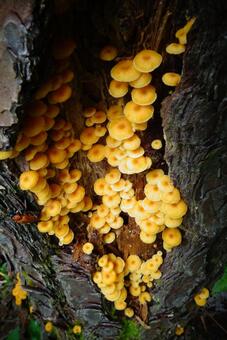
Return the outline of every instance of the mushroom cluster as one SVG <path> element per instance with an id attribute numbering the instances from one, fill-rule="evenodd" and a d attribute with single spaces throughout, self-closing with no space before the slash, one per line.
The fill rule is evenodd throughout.
<path id="1" fill-rule="evenodd" d="M 77 183 L 81 177 L 81 171 L 71 167 L 70 160 L 82 147 L 80 140 L 75 138 L 72 124 L 65 119 L 60 117 L 61 107 L 60 105 L 69 99 L 72 94 L 72 88 L 70 84 L 74 77 L 74 73 L 70 67 L 70 57 L 75 48 L 75 42 L 71 39 L 57 42 L 53 47 L 53 56 L 55 60 L 57 72 L 46 82 L 39 87 L 34 96 L 34 100 L 26 106 L 26 116 L 22 131 L 19 135 L 14 150 L 14 157 L 22 151 L 28 164 L 29 170 L 25 171 L 20 175 L 19 183 L 21 190 L 28 190 L 34 193 L 38 204 L 43 207 L 37 227 L 40 232 L 56 236 L 59 241 L 59 245 L 67 245 L 71 243 L 74 237 L 74 233 L 69 226 L 69 213 L 85 212 L 91 209 L 92 205 L 91 199 L 85 195 L 85 188 Z"/>
<path id="2" fill-rule="evenodd" d="M 175 36 L 178 40 L 178 43 L 171 43 L 166 47 L 166 51 L 168 54 L 179 55 L 185 52 L 187 41 L 187 35 L 192 27 L 196 19 L 195 16 L 188 21 L 184 27 L 180 29 L 176 32 Z M 177 86 L 180 82 L 181 78 L 180 74 L 173 72 L 167 72 L 162 76 L 162 80 L 165 85 L 170 86 Z"/>
<path id="3" fill-rule="evenodd" d="M 94 186 L 94 190 L 97 195 L 102 197 L 102 204 L 93 207 L 93 212 L 89 213 L 90 220 L 88 228 L 92 228 L 98 230 L 99 233 L 103 235 L 103 241 L 107 244 L 112 243 L 115 239 L 117 230 L 121 228 L 124 222 L 123 218 L 120 216 L 121 210 L 120 206 L 123 199 L 131 199 L 134 195 L 134 191 L 132 188 L 132 184 L 129 180 L 125 180 L 121 178 L 121 174 L 119 170 L 112 168 L 106 174 L 104 178 L 99 178 L 95 181 Z"/>
<path id="4" fill-rule="evenodd" d="M 12 294 L 15 298 L 15 302 L 17 306 L 20 306 L 22 304 L 22 300 L 25 300 L 27 297 L 28 293 L 23 289 L 21 285 L 21 281 L 19 273 L 18 272 L 16 276 L 17 280 L 17 281 L 12 291 Z"/>
<path id="5" fill-rule="evenodd" d="M 194 296 L 194 300 L 197 305 L 197 306 L 201 307 L 205 306 L 206 302 L 207 304 L 207 300 L 209 297 L 209 290 L 205 287 L 201 289 L 199 293 L 198 293 Z"/>
<path id="6" fill-rule="evenodd" d="M 129 307 L 127 299 L 128 295 L 138 299 L 140 304 L 150 302 L 152 298 L 150 293 L 146 291 L 146 287 L 151 288 L 153 280 L 158 280 L 161 276 L 159 268 L 163 262 L 162 253 L 160 250 L 147 261 L 143 261 L 136 255 L 131 255 L 124 261 L 121 257 L 117 257 L 113 254 L 106 254 L 99 258 L 98 263 L 100 270 L 96 271 L 93 276 L 93 280 L 97 285 L 106 298 L 108 300 L 114 302 L 115 310 L 124 310 L 125 315 L 129 317 L 133 317 L 134 313 L 133 308 Z"/>

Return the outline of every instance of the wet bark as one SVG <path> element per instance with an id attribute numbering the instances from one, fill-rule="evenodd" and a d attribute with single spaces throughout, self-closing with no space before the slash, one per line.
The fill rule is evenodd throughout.
<path id="1" fill-rule="evenodd" d="M 227 146 L 226 98 L 227 68 L 227 6 L 225 2 L 202 1 L 192 0 L 186 3 L 179 0 L 133 1 L 72 1 L 72 11 L 66 12 L 55 27 L 50 3 L 43 1 L 39 6 L 29 0 L 21 2 L 20 10 L 8 1 L 10 10 L 2 15 L 4 22 L 14 12 L 14 24 L 1 29 L 6 33 L 4 41 L 5 53 L 10 53 L 8 75 L 16 71 L 8 85 L 13 90 L 1 110 L 7 119 L 0 128 L 0 141 L 3 149 L 13 146 L 17 132 L 23 121 L 23 105 L 27 100 L 36 84 L 44 77 L 40 70 L 44 70 L 43 61 L 47 62 L 48 40 L 57 29 L 63 35 L 66 29 L 73 31 L 78 45 L 74 60 L 76 73 L 75 94 L 66 107 L 66 115 L 72 122 L 78 135 L 83 123 L 80 113 L 82 105 L 99 104 L 106 108 L 111 102 L 106 85 L 109 81 L 109 67 L 104 67 L 97 57 L 100 47 L 110 42 L 119 48 L 120 57 L 131 56 L 143 48 L 152 48 L 163 54 L 163 64 L 154 74 L 153 81 L 158 93 L 158 99 L 155 105 L 155 116 L 145 133 L 141 133 L 142 143 L 147 153 L 153 160 L 153 166 L 167 168 L 175 184 L 180 190 L 189 207 L 189 211 L 182 226 L 183 244 L 167 255 L 161 270 L 164 274 L 152 291 L 154 300 L 149 307 L 149 316 L 143 337 L 154 339 L 171 339 L 177 323 L 188 324 L 198 313 L 193 301 L 193 294 L 203 286 L 210 287 L 221 272 L 227 260 L 226 240 L 227 200 Z M 84 323 L 86 336 L 94 335 L 99 339 L 114 339 L 119 332 L 121 315 L 115 317 L 111 316 L 111 305 L 104 300 L 90 279 L 94 259 L 81 255 L 80 244 L 86 237 L 84 230 L 87 222 L 85 216 L 77 215 L 71 221 L 77 240 L 74 245 L 59 248 L 55 239 L 39 234 L 34 224 L 18 224 L 11 218 L 16 214 L 28 213 L 38 217 L 39 210 L 32 196 L 18 189 L 18 176 L 24 167 L 23 158 L 16 161 L 5 161 L 0 163 L 0 249 L 13 271 L 26 273 L 25 286 L 29 293 L 30 304 L 34 306 L 35 316 L 42 320 L 52 320 L 62 332 L 77 320 Z M 145 259 L 152 254 L 154 248 L 142 246 L 138 240 L 138 228 L 130 218 L 119 235 L 117 241 L 109 250 L 125 255 L 136 252 Z M 189 36 L 186 53 L 179 57 L 166 55 L 165 46 L 169 43 L 175 41 L 174 32 L 185 23 L 185 15 L 198 17 Z M 106 172 L 107 165 L 104 161 L 91 166 L 82 151 L 73 162 L 83 171 L 83 184 L 89 194 L 93 197 L 92 182 Z M 171 93 L 161 84 L 161 75 L 168 71 L 182 72 L 182 83 Z M 165 154 L 149 149 L 150 138 L 162 137 L 162 132 L 165 140 Z M 132 177 L 138 197 L 142 196 L 144 182 L 140 175 Z M 0 319 L 4 321 L 6 305 L 1 301 Z M 194 335 L 189 325 L 186 329 L 186 338 L 192 339 Z M 97 242 L 99 254 L 103 252 L 95 235 L 89 235 Z M 4 334 L 7 324 L 1 323 L 0 334 Z M 1 83 L 10 81 L 0 76 Z M 15 86 L 15 76 L 20 85 Z M 29 11 L 20 11 L 28 6 Z M 18 46 L 18 41 L 24 42 Z"/>

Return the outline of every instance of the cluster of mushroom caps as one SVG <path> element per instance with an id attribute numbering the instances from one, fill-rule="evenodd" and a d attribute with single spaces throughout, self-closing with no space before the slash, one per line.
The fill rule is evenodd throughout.
<path id="1" fill-rule="evenodd" d="M 21 281 L 19 273 L 18 272 L 16 276 L 17 280 L 16 283 L 13 289 L 12 290 L 12 294 L 15 298 L 15 302 L 17 306 L 20 306 L 22 304 L 22 300 L 25 300 L 27 297 L 28 293 L 24 290 L 23 289 L 21 285 Z"/>
<path id="2" fill-rule="evenodd" d="M 194 296 L 194 300 L 196 304 L 200 307 L 202 307 L 206 305 L 207 301 L 207 298 L 208 300 L 210 294 L 208 289 L 204 287 L 205 288 L 203 288 Z"/>
<path id="3" fill-rule="evenodd" d="M 46 82 L 39 87 L 34 96 L 34 100 L 26 107 L 26 116 L 22 131 L 19 135 L 15 147 L 16 155 L 23 151 L 24 157 L 28 164 L 29 170 L 25 171 L 20 175 L 19 183 L 21 190 L 28 190 L 35 194 L 38 204 L 44 206 L 41 212 L 40 221 L 37 225 L 39 232 L 54 235 L 59 239 L 59 245 L 66 245 L 72 242 L 74 235 L 73 231 L 69 228 L 69 213 L 75 213 L 81 211 L 88 211 L 92 206 L 92 202 L 90 198 L 85 195 L 85 188 L 78 184 L 81 177 L 81 171 L 70 167 L 70 160 L 82 147 L 80 140 L 74 137 L 74 131 L 71 123 L 64 119 L 58 117 L 61 110 L 61 104 L 67 101 L 72 96 L 72 89 L 70 84 L 74 77 L 74 73 L 70 67 L 70 56 L 73 52 L 75 48 L 75 44 L 73 40 L 67 39 L 53 46 L 53 56 L 55 60 L 57 73 Z"/>
<path id="4" fill-rule="evenodd" d="M 159 268 L 163 262 L 162 253 L 163 252 L 159 251 L 146 261 L 142 261 L 137 255 L 130 255 L 125 262 L 121 257 L 117 257 L 112 253 L 104 255 L 99 259 L 98 263 L 100 270 L 96 271 L 93 276 L 93 280 L 98 286 L 108 301 L 114 302 L 115 310 L 124 310 L 125 315 L 129 317 L 134 316 L 134 309 L 128 306 L 126 300 L 127 300 L 128 294 L 139 299 L 140 304 L 150 302 L 152 298 L 150 293 L 145 289 L 152 287 L 153 283 L 153 280 L 159 279 L 161 275 Z"/>

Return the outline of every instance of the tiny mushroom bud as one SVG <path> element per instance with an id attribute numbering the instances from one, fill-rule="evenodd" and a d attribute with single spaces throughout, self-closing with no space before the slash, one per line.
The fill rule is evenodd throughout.
<path id="1" fill-rule="evenodd" d="M 94 248 L 93 244 L 89 242 L 88 242 L 84 244 L 82 248 L 83 252 L 88 255 L 90 255 L 92 252 Z"/>
<path id="2" fill-rule="evenodd" d="M 165 85 L 169 86 L 173 86 L 173 87 L 178 85 L 180 83 L 181 77 L 179 74 L 172 72 L 167 72 L 169 73 L 165 73 L 162 77 L 162 80 Z"/>
<path id="3" fill-rule="evenodd" d="M 111 45 L 108 45 L 103 48 L 102 49 L 100 52 L 99 56 L 101 60 L 106 61 L 111 61 L 116 58 L 118 52 L 116 47 L 115 47 Z"/>

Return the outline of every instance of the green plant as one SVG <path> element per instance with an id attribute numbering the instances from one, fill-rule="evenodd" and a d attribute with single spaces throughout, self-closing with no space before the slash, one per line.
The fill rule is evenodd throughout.
<path id="1" fill-rule="evenodd" d="M 123 319 L 122 324 L 122 328 L 118 338 L 118 340 L 139 340 L 141 337 L 141 328 L 135 321 L 126 319 Z"/>
<path id="2" fill-rule="evenodd" d="M 224 269 L 224 272 L 222 276 L 219 280 L 217 280 L 212 289 L 212 294 L 214 295 L 222 292 L 226 292 L 227 290 L 227 264 Z"/>

